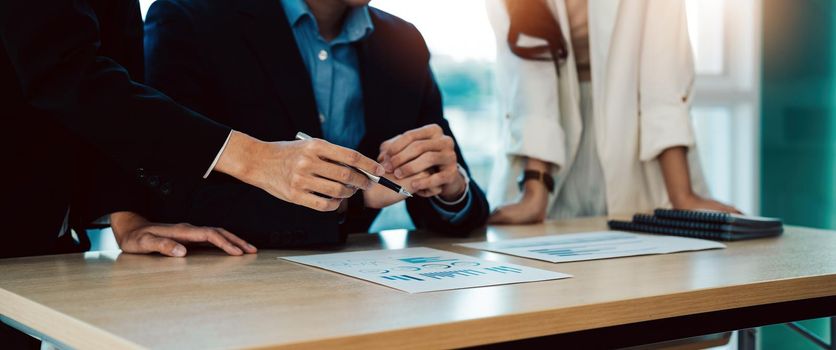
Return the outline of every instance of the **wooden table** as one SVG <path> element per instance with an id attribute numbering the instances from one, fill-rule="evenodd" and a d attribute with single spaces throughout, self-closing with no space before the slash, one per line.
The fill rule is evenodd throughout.
<path id="1" fill-rule="evenodd" d="M 452 245 L 453 243 L 606 229 L 602 218 L 558 222 L 526 227 L 493 227 L 465 238 L 443 237 L 425 232 L 391 231 L 373 235 L 352 235 L 345 250 L 428 246 L 479 257 L 568 273 L 576 277 L 561 280 L 418 294 L 410 294 L 333 273 L 276 259 L 280 256 L 306 254 L 312 252 L 265 250 L 254 256 L 230 257 L 213 250 L 193 251 L 186 259 L 104 252 L 0 260 L 0 313 L 4 322 L 52 340 L 61 345 L 79 348 L 278 348 L 292 346 L 302 348 L 436 348 L 463 347 L 528 339 L 532 341 L 585 341 L 602 346 L 629 345 L 785 321 L 836 314 L 836 232 L 791 227 L 779 238 L 728 243 L 728 249 L 556 264 L 479 251 Z"/>

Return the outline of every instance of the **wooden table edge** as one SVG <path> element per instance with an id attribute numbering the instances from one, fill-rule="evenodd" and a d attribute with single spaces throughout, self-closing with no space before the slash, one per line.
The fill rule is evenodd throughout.
<path id="1" fill-rule="evenodd" d="M 440 324 L 274 345 L 255 346 L 251 349 L 309 349 L 331 347 L 345 349 L 379 348 L 396 346 L 403 349 L 418 348 L 459 348 L 567 333 L 605 327 L 730 309 L 831 296 L 836 296 L 836 275 L 825 275 L 760 282 L 751 284 L 696 290 L 672 294 L 622 300 L 550 310 L 504 315 Z M 140 345 L 83 321 L 59 312 L 0 287 L 0 314 L 16 322 L 15 328 L 22 326 L 38 334 L 32 334 L 41 337 L 45 328 L 51 329 L 49 339 L 57 344 L 77 348 L 101 348 L 144 349 Z M 692 306 L 703 300 L 717 300 L 720 297 L 727 303 L 710 309 Z M 748 297 L 730 297 L 754 289 L 760 291 Z M 633 309 L 613 317 L 612 311 L 625 308 Z M 654 308 L 641 308 L 641 304 L 653 303 Z"/>
<path id="2" fill-rule="evenodd" d="M 142 346 L 115 335 L 95 326 L 52 309 L 46 306 L 4 289 L 0 287 L 0 316 L 13 321 L 13 323 L 3 321 L 10 326 L 52 343 L 57 346 L 84 349 L 90 348 L 111 349 L 143 349 Z M 46 333 L 44 329 L 51 329 Z"/>
<path id="3" fill-rule="evenodd" d="M 249 349 L 314 349 L 329 348 L 352 349 L 383 348 L 415 349 L 434 348 L 462 348 L 580 331 L 695 314 L 824 297 L 836 296 L 836 275 L 787 279 L 724 287 L 689 291 L 685 292 L 577 306 L 561 309 L 495 316 L 477 319 L 379 332 L 267 346 L 254 346 Z M 693 307 L 679 308 L 689 302 L 695 304 L 702 300 L 724 298 L 727 304 L 722 307 L 707 308 Z M 651 302 L 657 307 L 652 309 L 634 307 L 637 312 L 620 314 L 617 318 L 608 312 L 616 308 Z M 759 289 L 760 293 L 750 298 L 730 297 L 743 289 Z M 568 324 L 566 318 L 573 319 Z M 594 328 L 585 325 L 594 324 Z M 560 322 L 549 322 L 554 319 Z"/>

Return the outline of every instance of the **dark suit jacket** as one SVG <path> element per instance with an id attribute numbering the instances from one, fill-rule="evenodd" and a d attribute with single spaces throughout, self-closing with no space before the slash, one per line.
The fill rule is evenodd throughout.
<path id="1" fill-rule="evenodd" d="M 182 103 L 236 129 L 265 140 L 292 140 L 298 130 L 322 138 L 311 81 L 279 0 L 158 0 L 150 9 L 146 19 L 146 55 L 147 81 Z M 385 12 L 371 8 L 371 16 L 375 29 L 371 35 L 356 45 L 360 63 L 367 132 L 357 150 L 374 160 L 382 142 L 408 130 L 434 123 L 441 126 L 445 133 L 452 136 L 448 123 L 443 117 L 441 96 L 428 64 L 429 52 L 419 32 L 410 24 Z M 361 192 L 350 200 L 348 215 L 343 224 L 337 213 L 321 213 L 272 198 L 262 191 L 224 176 L 211 175 L 208 183 L 168 201 L 165 215 L 169 221 L 185 220 L 201 225 L 222 226 L 262 246 L 287 246 L 340 242 L 345 233 L 366 231 L 379 211 L 363 208 Z M 484 194 L 476 183 L 471 182 L 472 207 L 464 220 L 454 225 L 444 220 L 425 198 L 407 199 L 408 210 L 417 227 L 436 231 L 465 234 L 485 223 L 488 207 Z M 465 166 L 460 150 L 456 148 L 461 165 Z"/>
<path id="2" fill-rule="evenodd" d="M 5 0 L 0 2 L 0 104 L 3 111 L 3 174 L 11 177 L 2 196 L 2 218 L 3 242 L 0 246 L 0 257 L 53 253 L 62 251 L 56 245 L 56 239 L 69 205 L 73 202 L 70 214 L 72 223 L 84 223 L 108 212 L 135 208 L 132 186 L 138 180 L 159 192 L 163 185 L 180 176 L 199 178 L 208 167 L 227 136 L 229 129 L 175 103 L 159 92 L 137 82 L 143 79 L 143 32 L 138 3 L 134 0 Z"/>

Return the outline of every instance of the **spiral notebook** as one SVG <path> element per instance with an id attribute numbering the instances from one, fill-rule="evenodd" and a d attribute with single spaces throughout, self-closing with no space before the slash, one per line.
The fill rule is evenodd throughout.
<path id="1" fill-rule="evenodd" d="M 749 216 L 716 212 L 657 209 L 653 215 L 635 214 L 632 221 L 625 221 L 613 220 L 609 221 L 609 227 L 616 230 L 622 230 L 656 234 L 662 234 L 707 239 L 729 241 L 778 236 L 783 233 L 783 226 L 780 219 Z"/>
<path id="2" fill-rule="evenodd" d="M 782 220 L 774 218 L 761 217 L 727 213 L 723 212 L 709 211 L 681 210 L 671 209 L 656 209 L 653 216 L 663 219 L 669 219 L 693 222 L 700 222 L 722 224 L 727 224 L 737 226 L 741 226 L 763 228 L 772 228 L 778 226 L 782 226 Z"/>

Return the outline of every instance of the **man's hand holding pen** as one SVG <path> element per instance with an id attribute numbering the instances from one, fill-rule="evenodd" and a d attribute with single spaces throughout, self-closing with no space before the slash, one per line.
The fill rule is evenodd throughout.
<path id="1" fill-rule="evenodd" d="M 383 186 L 372 186 L 363 192 L 365 207 L 380 209 L 408 198 Z M 407 178 L 397 180 L 399 184 L 401 184 L 406 191 L 413 193 L 414 189 L 411 185 L 413 181 L 421 179 L 428 178 L 431 174 L 428 172 L 424 171 Z M 394 173 L 388 172 L 383 176 L 391 179 L 395 178 Z"/>
<path id="2" fill-rule="evenodd" d="M 269 193 L 283 200 L 320 211 L 332 211 L 337 210 L 343 200 L 352 196 L 359 189 L 368 189 L 373 183 L 366 175 L 336 163 L 340 163 L 362 169 L 379 176 L 386 172 L 381 165 L 356 151 L 332 144 L 320 139 L 277 142 L 251 142 L 248 147 L 228 147 L 226 151 L 241 150 L 243 154 L 233 157 L 224 152 L 218 166 L 222 164 L 229 170 L 225 173 L 239 174 L 238 178 L 250 184 L 264 189 Z M 248 162 L 232 164 L 224 164 L 224 156 L 234 159 L 247 158 Z M 230 146 L 237 142 L 235 138 L 230 138 Z"/>

